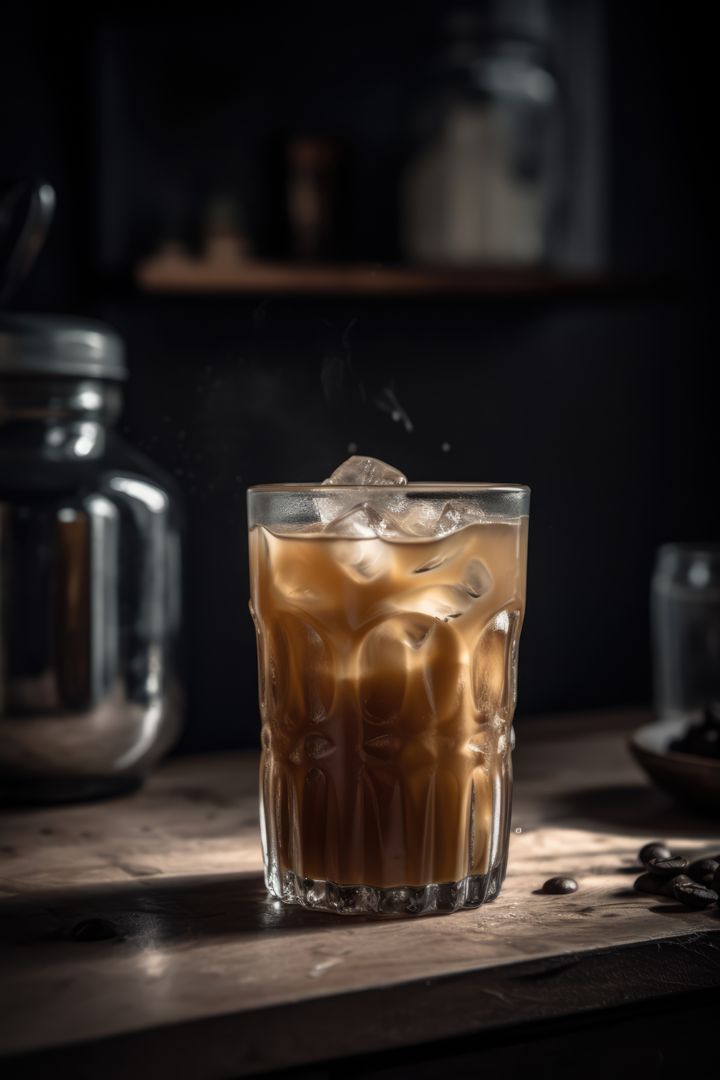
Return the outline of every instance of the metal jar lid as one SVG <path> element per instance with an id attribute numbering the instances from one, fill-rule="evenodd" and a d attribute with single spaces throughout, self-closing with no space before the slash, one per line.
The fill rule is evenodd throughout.
<path id="1" fill-rule="evenodd" d="M 122 341 L 114 331 L 100 322 L 55 315 L 38 315 L 34 314 L 0 314 L 0 376 L 26 374 L 68 376 L 115 380 L 124 380 L 127 375 Z"/>

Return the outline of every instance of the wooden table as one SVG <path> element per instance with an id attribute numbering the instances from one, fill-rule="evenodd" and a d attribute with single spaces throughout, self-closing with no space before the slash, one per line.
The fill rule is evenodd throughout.
<path id="1" fill-rule="evenodd" d="M 419 1046 L 410 1076 L 432 1076 L 423 1047 L 469 1046 L 480 1038 L 488 1045 L 519 1025 L 545 1025 L 619 1008 L 702 999 L 716 1002 L 720 980 L 720 911 L 690 912 L 665 899 L 633 893 L 635 853 L 648 838 L 666 837 L 676 849 L 696 854 L 720 851 L 720 823 L 685 815 L 647 785 L 625 749 L 626 734 L 643 717 L 624 715 L 578 716 L 518 723 L 517 782 L 509 875 L 500 898 L 491 905 L 445 917 L 391 921 L 357 920 L 287 908 L 266 898 L 260 871 L 254 754 L 174 759 L 161 768 L 142 792 L 123 799 L 72 807 L 13 812 L 0 816 L 0 1039 L 0 1074 L 31 1076 L 235 1077 L 382 1051 L 401 1062 Z M 535 892 L 547 877 L 559 873 L 576 875 L 581 887 L 574 896 L 544 896 Z M 108 920 L 118 936 L 100 941 L 74 940 L 74 927 L 90 917 Z"/>

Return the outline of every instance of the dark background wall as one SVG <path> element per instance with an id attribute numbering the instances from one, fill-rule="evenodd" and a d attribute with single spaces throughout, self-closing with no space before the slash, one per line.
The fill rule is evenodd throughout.
<path id="1" fill-rule="evenodd" d="M 254 642 L 247 606 L 244 489 L 254 481 L 319 479 L 348 454 L 348 444 L 397 464 L 414 478 L 518 480 L 533 486 L 528 613 L 521 651 L 520 713 L 648 702 L 651 693 L 647 594 L 654 551 L 666 539 L 717 539 L 717 411 L 710 378 L 716 349 L 712 178 L 707 169 L 711 108 L 701 5 L 600 3 L 604 39 L 602 61 L 606 271 L 608 287 L 596 296 L 400 299 L 176 298 L 145 295 L 131 285 L 132 262 L 168 230 L 196 228 L 180 196 L 174 173 L 208 184 L 213 171 L 192 163 L 193 133 L 241 181 L 245 157 L 238 147 L 263 144 L 265 110 L 281 116 L 286 101 L 297 99 L 296 114 L 318 120 L 347 100 L 364 155 L 368 192 L 373 174 L 395 176 L 398 147 L 385 103 L 407 97 L 438 5 L 420 5 L 418 19 L 365 5 L 345 7 L 341 26 L 328 5 L 309 5 L 303 31 L 289 7 L 248 4 L 228 22 L 204 21 L 203 64 L 194 67 L 186 38 L 158 13 L 128 16 L 113 8 L 79 19 L 29 6 L 13 14 L 0 46 L 3 173 L 47 176 L 58 189 L 60 211 L 46 253 L 19 300 L 23 307 L 100 315 L 126 337 L 131 372 L 122 427 L 127 437 L 174 474 L 187 502 L 187 678 L 191 711 L 182 746 L 201 749 L 256 742 Z M 238 107 L 206 124 L 212 42 L 225 57 L 229 24 L 242 42 L 255 42 L 253 68 L 227 90 Z M 392 212 L 379 198 L 358 243 L 360 255 L 393 257 Z M 152 114 L 167 108 L 169 69 L 185 93 L 174 123 L 150 160 L 141 136 Z M 133 49 L 158 76 L 124 90 L 123 66 Z M 390 387 L 414 423 L 410 433 L 377 404 Z M 398 34 L 411 44 L 398 51 Z"/>

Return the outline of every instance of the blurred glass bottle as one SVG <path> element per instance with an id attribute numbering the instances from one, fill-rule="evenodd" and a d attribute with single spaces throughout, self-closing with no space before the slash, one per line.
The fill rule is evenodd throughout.
<path id="1" fill-rule="evenodd" d="M 124 442 L 113 429 L 123 403 L 120 385 L 126 374 L 121 340 L 104 325 L 56 316 L 4 315 L 0 317 L 0 801 L 57 801 L 117 793 L 136 786 L 177 735 L 182 714 L 178 654 L 181 607 L 179 508 L 173 486 L 158 468 Z"/>
<path id="2" fill-rule="evenodd" d="M 682 543 L 664 545 L 657 553 L 651 591 L 651 615 L 653 638 L 655 708 L 659 719 L 701 719 L 705 710 L 712 710 L 720 706 L 720 545 Z"/>
<path id="3" fill-rule="evenodd" d="M 335 139 L 323 137 L 297 136 L 289 141 L 287 149 L 287 183 L 286 206 L 290 254 L 295 260 L 304 261 L 336 258 L 340 253 L 341 244 L 343 189 L 342 147 Z"/>
<path id="4" fill-rule="evenodd" d="M 416 148 L 405 172 L 401 196 L 405 255 L 412 260 L 453 264 L 531 265 L 547 262 L 567 191 L 566 159 L 567 137 L 559 86 L 550 61 L 550 23 L 545 0 L 495 0 L 472 10 L 458 10 L 448 18 L 445 48 L 438 59 L 416 118 Z"/>

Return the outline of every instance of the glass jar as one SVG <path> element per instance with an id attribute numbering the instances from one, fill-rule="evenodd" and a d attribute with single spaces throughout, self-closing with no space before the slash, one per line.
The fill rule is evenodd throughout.
<path id="1" fill-rule="evenodd" d="M 720 544 L 675 543 L 665 545 L 658 550 L 651 592 L 651 610 L 653 639 L 655 708 L 660 719 L 701 718 L 706 711 L 714 711 L 720 704 Z"/>
<path id="2" fill-rule="evenodd" d="M 113 794 L 137 786 L 151 765 L 174 742 L 181 720 L 181 695 L 178 677 L 178 646 L 181 616 L 180 532 L 177 499 L 162 472 L 123 441 L 113 429 L 122 405 L 121 382 L 126 376 L 121 340 L 102 324 L 35 315 L 0 317 L 0 800 L 51 801 Z"/>
<path id="3" fill-rule="evenodd" d="M 567 134 L 559 86 L 548 49 L 549 23 L 544 3 L 503 0 L 480 10 L 454 12 L 448 19 L 446 43 L 430 74 L 415 120 L 415 147 L 406 168 L 402 189 L 403 246 L 406 256 L 414 261 L 461 265 L 537 265 L 549 261 L 567 194 Z"/>

